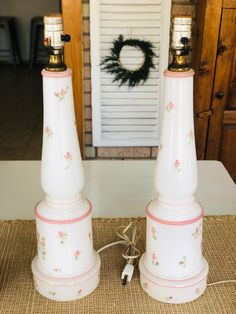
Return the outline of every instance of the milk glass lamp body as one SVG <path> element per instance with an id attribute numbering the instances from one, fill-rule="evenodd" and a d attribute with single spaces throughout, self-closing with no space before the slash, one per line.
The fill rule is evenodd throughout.
<path id="1" fill-rule="evenodd" d="M 44 113 L 42 163 L 41 170 L 41 181 L 43 190 L 46 194 L 45 199 L 38 203 L 35 210 L 37 237 L 37 254 L 32 263 L 35 286 L 39 293 L 50 299 L 61 301 L 74 300 L 85 296 L 94 290 L 99 282 L 100 258 L 93 248 L 91 210 L 91 203 L 81 195 L 81 191 L 84 184 L 84 175 L 75 122 L 71 69 L 60 71 L 43 70 L 43 89 Z"/>
<path id="2" fill-rule="evenodd" d="M 157 197 L 149 203 L 146 210 L 147 216 L 146 251 L 140 260 L 140 279 L 143 289 L 151 296 L 160 301 L 170 303 L 182 303 L 194 300 L 202 294 L 206 287 L 208 268 L 207 262 L 202 255 L 202 240 L 203 210 L 193 197 L 197 187 L 197 166 L 194 133 L 193 114 L 193 81 L 194 71 L 189 69 L 182 72 L 178 72 L 166 70 L 164 74 L 165 78 L 165 87 L 162 129 L 155 173 L 155 185 L 157 192 Z"/>

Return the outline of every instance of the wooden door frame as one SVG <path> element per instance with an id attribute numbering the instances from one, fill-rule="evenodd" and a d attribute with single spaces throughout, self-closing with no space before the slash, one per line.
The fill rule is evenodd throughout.
<path id="1" fill-rule="evenodd" d="M 194 41 L 195 45 L 193 48 L 193 66 L 196 71 L 194 88 L 195 90 L 194 94 L 195 114 L 195 121 L 196 143 L 198 159 L 217 159 L 218 156 L 207 153 L 207 145 L 209 128 L 212 112 L 212 102 L 217 55 L 218 42 L 220 33 L 222 10 L 225 9 L 235 8 L 236 6 L 235 0 L 198 0 L 196 10 L 196 19 L 194 35 Z"/>
<path id="2" fill-rule="evenodd" d="M 196 141 L 197 155 L 198 159 L 205 159 L 206 155 L 207 138 L 208 134 L 208 129 L 211 112 L 211 103 L 214 79 L 216 58 L 217 56 L 217 52 L 218 40 L 220 28 L 221 16 L 223 0 L 200 0 L 197 2 L 196 13 L 196 21 L 194 33 L 194 41 L 195 45 L 193 48 L 193 67 L 196 73 L 194 87 L 195 125 Z"/>
<path id="3" fill-rule="evenodd" d="M 75 115 L 78 135 L 79 139 L 82 158 L 84 157 L 84 117 L 83 94 L 83 4 L 81 0 L 61 0 L 62 14 L 64 22 L 64 30 L 65 34 L 70 34 L 71 38 L 71 42 L 65 45 L 65 62 L 67 66 L 71 68 L 73 72 L 73 79 L 72 77 L 74 99 Z"/>
<path id="4" fill-rule="evenodd" d="M 226 109 L 228 97 L 229 86 L 231 71 L 233 60 L 233 55 L 235 48 L 235 41 L 236 37 L 234 31 L 228 31 L 234 28 L 236 13 L 236 9 L 228 9 L 228 6 L 227 9 L 222 11 L 221 24 L 218 45 L 221 48 L 222 52 L 218 51 L 216 63 L 214 83 L 212 95 L 212 100 L 211 104 L 213 112 L 212 118 L 210 119 L 208 135 L 208 142 L 206 152 L 206 159 L 220 159 L 222 133 L 223 129 L 223 125 L 224 113 Z M 220 91 L 224 97 L 218 98 L 217 96 Z"/>

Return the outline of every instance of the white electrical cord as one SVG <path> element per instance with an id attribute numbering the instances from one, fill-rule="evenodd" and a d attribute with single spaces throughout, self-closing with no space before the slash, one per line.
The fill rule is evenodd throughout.
<path id="1" fill-rule="evenodd" d="M 122 253 L 123 258 L 126 260 L 126 264 L 123 271 L 121 277 L 123 286 L 124 285 L 126 285 L 127 281 L 130 282 L 132 278 L 134 270 L 135 265 L 137 264 L 137 260 L 140 256 L 141 254 L 140 250 L 136 247 L 136 245 L 140 237 L 141 232 L 140 231 L 140 227 L 138 223 L 134 221 L 132 221 L 126 226 L 121 226 L 117 227 L 116 232 L 117 235 L 121 240 L 108 244 L 98 250 L 97 253 L 99 253 L 108 248 L 119 244 L 124 245 L 125 247 Z M 136 261 L 136 264 L 133 263 Z"/>
<path id="2" fill-rule="evenodd" d="M 134 269 L 137 263 L 137 261 L 141 254 L 140 250 L 136 246 L 141 234 L 140 227 L 138 223 L 132 220 L 127 226 L 121 226 L 117 227 L 116 232 L 117 235 L 121 240 L 114 242 L 108 244 L 98 250 L 97 249 L 97 254 L 108 248 L 119 244 L 125 246 L 125 247 L 122 253 L 123 258 L 127 261 L 121 276 L 122 284 L 126 286 L 126 283 L 131 281 L 133 275 Z M 229 283 L 236 283 L 236 280 L 225 280 L 216 282 L 208 283 L 207 286 L 212 286 L 220 284 Z M 136 262 L 134 265 L 134 260 Z"/>
<path id="3" fill-rule="evenodd" d="M 236 283 L 236 280 L 224 280 L 222 281 L 215 282 L 209 283 L 208 282 L 207 286 L 212 286 L 225 283 Z"/>

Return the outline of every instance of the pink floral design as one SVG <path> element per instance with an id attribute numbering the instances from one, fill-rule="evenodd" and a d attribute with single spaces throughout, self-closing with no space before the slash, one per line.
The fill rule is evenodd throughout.
<path id="1" fill-rule="evenodd" d="M 72 154 L 69 152 L 67 152 L 64 156 L 65 160 L 67 161 L 66 170 L 68 169 L 72 160 Z"/>
<path id="2" fill-rule="evenodd" d="M 190 129 L 188 133 L 189 143 L 190 145 L 193 140 L 193 138 L 194 134 L 192 129 Z"/>
<path id="3" fill-rule="evenodd" d="M 169 301 L 173 299 L 173 297 L 171 296 L 169 296 L 165 298 L 168 302 Z"/>
<path id="4" fill-rule="evenodd" d="M 187 265 L 187 260 L 186 256 L 183 256 L 180 262 L 179 261 L 179 265 L 183 267 L 184 269 Z"/>
<path id="5" fill-rule="evenodd" d="M 162 143 L 159 145 L 158 152 L 160 153 L 161 152 L 163 148 L 163 144 Z"/>
<path id="6" fill-rule="evenodd" d="M 146 281 L 144 284 L 143 282 L 143 287 L 145 290 L 148 289 L 148 283 Z"/>
<path id="7" fill-rule="evenodd" d="M 44 127 L 44 131 L 47 139 L 51 137 L 52 137 L 53 133 L 51 129 L 50 129 L 48 125 L 45 129 Z"/>
<path id="8" fill-rule="evenodd" d="M 67 236 L 67 233 L 60 231 L 58 233 L 59 239 L 61 244 L 63 244 Z"/>
<path id="9" fill-rule="evenodd" d="M 55 92 L 54 95 L 59 99 L 57 100 L 62 101 L 65 97 L 69 88 L 67 85 L 65 89 L 62 88 L 59 92 Z"/>
<path id="10" fill-rule="evenodd" d="M 175 106 L 175 104 L 170 101 L 166 107 L 167 111 L 170 112 Z"/>
<path id="11" fill-rule="evenodd" d="M 157 238 L 157 232 L 155 227 L 153 226 L 151 229 L 152 236 L 155 241 Z"/>
<path id="12" fill-rule="evenodd" d="M 79 250 L 76 250 L 74 254 L 76 260 L 77 259 L 78 259 L 81 253 Z"/>
<path id="13" fill-rule="evenodd" d="M 77 293 L 77 296 L 81 296 L 82 290 L 83 289 L 79 289 Z"/>
<path id="14" fill-rule="evenodd" d="M 38 247 L 38 251 L 44 261 L 46 258 L 46 241 L 45 237 L 39 235 L 41 234 L 37 233 L 37 239 Z"/>
<path id="15" fill-rule="evenodd" d="M 56 292 L 49 291 L 49 293 L 48 291 L 49 295 L 55 296 L 56 294 Z"/>
<path id="16" fill-rule="evenodd" d="M 202 224 L 200 223 L 195 229 L 193 233 L 192 234 L 192 235 L 194 238 L 195 241 L 198 237 L 199 236 L 201 235 L 201 228 Z"/>
<path id="17" fill-rule="evenodd" d="M 181 171 L 181 164 L 179 160 L 175 160 L 174 167 L 175 167 L 177 171 Z"/>
<path id="18" fill-rule="evenodd" d="M 159 263 L 158 262 L 157 257 L 155 253 L 153 253 L 152 256 L 152 263 L 153 265 L 158 266 Z"/>

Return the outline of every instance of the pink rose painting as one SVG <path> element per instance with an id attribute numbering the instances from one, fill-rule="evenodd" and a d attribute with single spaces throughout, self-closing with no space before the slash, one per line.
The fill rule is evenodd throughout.
<path id="1" fill-rule="evenodd" d="M 158 262 L 157 257 L 155 253 L 153 253 L 152 256 L 152 263 L 153 265 L 158 266 L 159 263 Z"/>
<path id="2" fill-rule="evenodd" d="M 77 259 L 77 261 L 80 255 L 81 254 L 79 250 L 76 250 L 74 254 L 75 259 Z"/>
<path id="3" fill-rule="evenodd" d="M 59 99 L 57 100 L 62 101 L 65 97 L 69 88 L 67 85 L 65 89 L 62 88 L 60 91 L 54 93 L 54 95 Z"/>
<path id="4" fill-rule="evenodd" d="M 175 104 L 170 101 L 166 107 L 167 111 L 170 112 L 175 106 Z"/>
<path id="5" fill-rule="evenodd" d="M 181 164 L 179 160 L 175 160 L 174 167 L 175 167 L 177 171 L 181 171 Z"/>
<path id="6" fill-rule="evenodd" d="M 67 236 L 67 233 L 60 231 L 58 233 L 59 239 L 61 244 L 64 244 L 64 242 Z"/>

